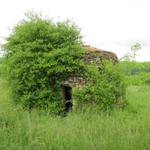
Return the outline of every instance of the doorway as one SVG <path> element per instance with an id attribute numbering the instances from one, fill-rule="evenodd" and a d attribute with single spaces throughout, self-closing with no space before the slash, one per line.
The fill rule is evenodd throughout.
<path id="1" fill-rule="evenodd" d="M 65 112 L 67 112 L 71 110 L 72 110 L 72 88 L 69 86 L 63 86 L 63 90 L 64 100 L 64 108 Z"/>

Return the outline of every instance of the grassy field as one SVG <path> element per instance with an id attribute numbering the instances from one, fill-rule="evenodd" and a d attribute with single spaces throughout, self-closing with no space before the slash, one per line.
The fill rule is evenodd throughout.
<path id="1" fill-rule="evenodd" d="M 30 113 L 27 111 L 23 110 L 18 106 L 14 106 L 11 100 L 11 90 L 9 86 L 7 81 L 2 77 L 0 77 L 0 150 L 150 150 L 150 87 L 146 86 L 129 86 L 127 89 L 127 99 L 129 104 L 126 109 L 122 110 L 116 110 L 110 114 L 106 113 L 99 114 L 87 112 L 85 113 L 77 113 L 75 114 L 71 113 L 66 117 L 53 117 L 46 115 L 41 114 L 35 110 Z"/>

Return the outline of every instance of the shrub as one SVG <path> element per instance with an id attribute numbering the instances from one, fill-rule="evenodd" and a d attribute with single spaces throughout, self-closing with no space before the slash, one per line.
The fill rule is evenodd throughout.
<path id="1" fill-rule="evenodd" d="M 123 77 L 121 73 L 120 72 L 118 65 L 114 65 L 109 61 L 104 61 L 103 64 L 102 68 L 101 68 L 98 70 L 96 70 L 94 66 L 88 66 L 88 76 L 90 81 L 89 82 L 82 90 L 80 89 L 76 89 L 76 97 L 78 100 L 80 105 L 89 104 L 90 107 L 94 107 L 92 106 L 95 105 L 94 109 L 103 110 L 109 110 L 118 105 L 122 107 L 126 104 L 125 99 L 125 87 L 123 81 Z"/>
<path id="2" fill-rule="evenodd" d="M 40 107 L 44 108 L 48 106 L 49 103 L 59 106 L 60 99 L 59 86 L 61 81 L 65 78 L 71 73 L 76 71 L 81 72 L 83 67 L 83 63 L 79 60 L 83 53 L 83 51 L 81 48 L 81 40 L 80 31 L 74 23 L 70 22 L 64 22 L 54 23 L 50 20 L 43 19 L 37 16 L 29 15 L 28 19 L 23 21 L 17 25 L 14 29 L 12 34 L 7 38 L 7 43 L 3 46 L 7 52 L 10 79 L 12 80 L 14 85 L 13 90 L 16 101 L 22 103 L 24 107 L 32 108 L 35 107 Z"/>

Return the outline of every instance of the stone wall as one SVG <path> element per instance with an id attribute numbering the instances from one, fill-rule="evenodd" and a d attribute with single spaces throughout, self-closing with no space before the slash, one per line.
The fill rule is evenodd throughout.
<path id="1" fill-rule="evenodd" d="M 111 60 L 114 64 L 118 62 L 118 59 L 115 53 L 107 51 L 102 50 L 88 46 L 87 46 L 82 47 L 86 50 L 85 54 L 82 59 L 83 59 L 84 62 L 88 64 L 96 64 L 98 68 L 99 67 L 102 65 L 102 61 L 105 60 Z M 74 86 L 83 86 L 89 81 L 86 78 L 77 73 L 70 75 L 70 77 L 61 84 L 66 85 L 73 87 Z"/>
<path id="2" fill-rule="evenodd" d="M 86 63 L 94 63 L 99 64 L 104 60 L 111 60 L 113 63 L 117 63 L 118 61 L 118 59 L 115 53 L 107 51 L 102 50 L 88 46 L 84 46 L 84 48 L 86 51 L 84 58 L 83 58 Z"/>
<path id="3" fill-rule="evenodd" d="M 111 60 L 114 64 L 118 62 L 118 58 L 117 58 L 116 54 L 115 54 L 112 52 L 105 51 L 95 48 L 88 46 L 84 46 L 84 48 L 86 51 L 82 59 L 83 59 L 83 61 L 87 64 L 96 64 L 97 68 L 100 68 L 102 64 L 102 61 L 105 60 Z M 86 84 L 87 83 L 89 82 L 87 78 L 83 76 L 78 73 L 74 73 L 76 74 L 71 74 L 68 79 L 63 82 L 62 85 L 64 86 L 68 86 L 72 88 L 72 110 L 75 111 L 78 105 L 75 97 L 74 96 L 74 92 L 75 88 L 82 89 Z M 63 103 L 65 102 L 63 99 Z"/>

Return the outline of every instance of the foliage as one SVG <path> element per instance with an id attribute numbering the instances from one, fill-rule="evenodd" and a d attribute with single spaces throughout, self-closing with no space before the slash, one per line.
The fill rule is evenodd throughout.
<path id="1" fill-rule="evenodd" d="M 149 143 L 150 135 L 150 114 L 150 87 L 142 86 L 131 86 L 127 88 L 127 98 L 129 105 L 124 109 L 115 109 L 115 111 L 110 113 L 103 112 L 99 113 L 89 111 L 83 112 L 70 113 L 65 117 L 53 117 L 44 113 L 44 115 L 36 109 L 29 112 L 17 106 L 12 104 L 12 98 L 10 94 L 11 89 L 9 85 L 8 80 L 0 76 L 0 149 L 3 150 L 49 150 L 53 149 L 56 150 L 68 150 L 72 149 L 83 150 L 89 150 L 93 149 L 97 150 L 101 149 L 102 150 L 117 150 L 115 149 L 124 150 L 141 150 L 148 150 L 150 146 L 150 141 Z"/>
<path id="2" fill-rule="evenodd" d="M 46 20 L 32 15 L 28 19 L 23 21 L 15 27 L 13 32 L 7 39 L 7 43 L 3 46 L 7 52 L 8 62 L 9 66 L 10 78 L 13 82 L 14 86 L 13 86 L 15 98 L 17 102 L 22 102 L 23 106 L 28 108 L 39 107 L 46 108 L 50 104 L 52 104 L 48 107 L 53 107 L 57 109 L 54 111 L 60 111 L 61 100 L 60 85 L 61 81 L 65 79 L 70 73 L 75 72 L 79 72 L 83 71 L 83 65 L 80 59 L 84 51 L 81 48 L 81 41 L 80 32 L 74 23 L 70 22 L 62 22 L 54 23 L 50 20 Z"/>
<path id="3" fill-rule="evenodd" d="M 114 65 L 110 62 L 108 61 L 104 61 L 103 64 L 102 68 L 98 69 L 100 70 L 95 70 L 95 68 L 90 66 L 88 66 L 89 76 L 89 80 L 91 80 L 82 90 L 80 89 L 76 89 L 76 97 L 78 97 L 79 103 L 81 105 L 87 103 L 89 103 L 92 107 L 94 103 L 95 104 L 97 105 L 94 108 L 101 110 L 108 110 L 112 109 L 113 106 L 118 103 L 119 104 L 123 106 L 125 103 L 125 87 L 122 81 L 123 79 L 123 77 L 120 72 L 118 65 Z"/>
<path id="4" fill-rule="evenodd" d="M 122 61 L 118 64 L 120 65 L 120 69 L 123 74 L 131 76 L 129 75 L 137 75 L 141 73 L 149 73 L 150 71 L 150 62 L 134 62 L 126 61 Z"/>
<path id="5" fill-rule="evenodd" d="M 131 56 L 134 61 L 136 59 L 134 58 L 138 55 L 136 54 L 137 52 L 138 51 L 141 49 L 141 44 L 139 43 L 135 43 L 135 44 L 131 46 Z"/>
<path id="6" fill-rule="evenodd" d="M 82 43 L 79 29 L 74 23 L 70 22 L 62 22 L 54 23 L 52 20 L 44 19 L 36 15 L 30 14 L 28 18 L 17 25 L 14 29 L 12 34 L 7 38 L 7 42 L 4 46 L 4 48 L 7 52 L 10 79 L 13 84 L 13 88 L 14 98 L 17 103 L 21 103 L 24 107 L 30 109 L 35 107 L 39 107 L 45 109 L 49 108 L 52 112 L 57 113 L 63 111 L 62 102 L 62 82 L 67 79 L 69 75 L 77 72 L 82 75 L 89 78 L 90 82 L 94 80 L 98 83 L 90 85 L 92 87 L 93 85 L 94 94 L 98 101 L 102 100 L 101 104 L 105 103 L 104 106 L 112 104 L 116 101 L 117 96 L 114 94 L 118 94 L 120 78 L 116 81 L 117 74 L 114 75 L 115 81 L 108 82 L 107 77 L 105 77 L 107 73 L 100 73 L 99 71 L 96 77 L 93 70 L 89 71 L 88 66 L 80 59 L 84 56 L 84 51 L 82 47 Z M 87 96 L 85 92 L 83 92 L 84 96 Z M 103 94 L 99 92 L 104 90 Z M 93 64 L 93 68 L 97 69 L 96 68 Z M 101 81 L 101 76 L 104 76 Z M 118 84 L 117 86 L 114 84 Z M 113 84 L 111 83 L 116 82 Z"/>
<path id="7" fill-rule="evenodd" d="M 129 52 L 125 54 L 124 55 L 120 60 L 123 61 L 131 61 L 132 57 L 130 53 Z"/>
<path id="8" fill-rule="evenodd" d="M 135 42 L 135 44 L 131 46 L 131 52 L 130 53 L 126 53 L 123 57 L 123 58 L 120 59 L 122 60 L 129 61 L 133 60 L 131 61 L 134 61 L 137 55 L 137 53 L 141 48 L 141 44 L 137 42 L 136 44 Z"/>
<path id="9" fill-rule="evenodd" d="M 124 62 L 120 62 L 120 69 L 123 75 L 124 74 L 125 76 L 125 83 L 128 85 L 150 85 L 150 62 L 134 62 L 122 61 Z"/>
<path id="10" fill-rule="evenodd" d="M 125 76 L 124 80 L 125 78 L 125 81 L 124 81 L 126 85 L 146 85 L 150 86 L 150 73 L 141 73 L 131 76 Z"/>

